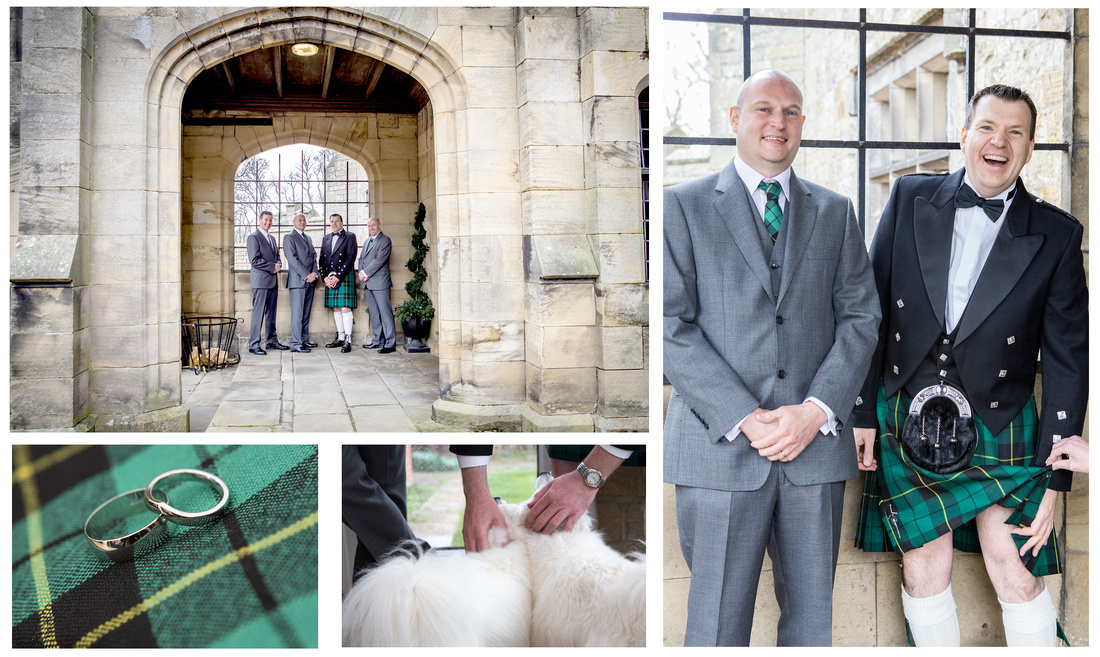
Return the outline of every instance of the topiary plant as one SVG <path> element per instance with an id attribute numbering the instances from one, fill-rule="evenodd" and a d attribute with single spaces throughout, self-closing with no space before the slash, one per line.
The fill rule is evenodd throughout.
<path id="1" fill-rule="evenodd" d="M 406 321 L 416 318 L 431 320 L 434 316 L 434 308 L 427 293 L 420 290 L 427 279 L 428 273 L 423 264 L 429 249 L 424 240 L 427 235 L 424 225 L 426 212 L 424 204 L 420 203 L 414 219 L 414 230 L 411 237 L 411 244 L 413 248 L 413 254 L 406 264 L 406 268 L 413 273 L 413 278 L 404 285 L 410 299 L 401 304 L 394 309 L 394 315 L 400 321 Z"/>

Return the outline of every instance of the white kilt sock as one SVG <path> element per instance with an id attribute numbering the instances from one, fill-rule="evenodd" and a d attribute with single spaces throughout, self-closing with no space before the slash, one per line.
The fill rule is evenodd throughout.
<path id="1" fill-rule="evenodd" d="M 960 647 L 960 633 L 956 605 L 950 584 L 941 594 L 926 598 L 916 598 L 909 596 L 902 585 L 903 612 L 908 622 L 914 643 L 918 647 L 934 646 L 945 647 Z"/>
<path id="2" fill-rule="evenodd" d="M 345 340 L 345 335 L 343 323 L 343 314 L 338 307 L 333 309 L 334 316 L 334 320 L 338 334 L 338 340 Z"/>
<path id="3" fill-rule="evenodd" d="M 1007 647 L 1053 647 L 1056 643 L 1057 613 L 1045 583 L 1042 592 L 1031 601 L 1017 604 L 1004 602 L 997 598 L 1002 607 Z"/>
<path id="4" fill-rule="evenodd" d="M 350 312 L 341 314 L 343 323 L 344 335 L 346 340 L 350 340 L 352 335 L 353 325 L 353 313 Z"/>

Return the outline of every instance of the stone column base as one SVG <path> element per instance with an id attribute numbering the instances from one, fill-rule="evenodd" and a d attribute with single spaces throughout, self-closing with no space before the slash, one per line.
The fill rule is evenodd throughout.
<path id="1" fill-rule="evenodd" d="M 645 432 L 649 431 L 649 417 L 605 418 L 597 415 L 595 418 L 595 430 L 601 432 Z"/>
<path id="2" fill-rule="evenodd" d="M 137 414 L 99 415 L 95 418 L 95 432 L 189 432 L 189 410 L 181 405 L 169 408 Z"/>
<path id="3" fill-rule="evenodd" d="M 439 399 L 432 404 L 432 417 L 433 421 L 446 427 L 462 430 L 521 431 L 521 405 L 497 405 L 485 406 Z"/>
<path id="4" fill-rule="evenodd" d="M 522 410 L 524 432 L 590 432 L 594 431 L 593 414 L 544 415 L 526 405 Z"/>

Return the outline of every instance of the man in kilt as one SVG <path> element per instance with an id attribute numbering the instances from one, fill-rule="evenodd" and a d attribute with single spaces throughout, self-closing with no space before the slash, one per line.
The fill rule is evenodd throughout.
<path id="1" fill-rule="evenodd" d="M 895 550 L 903 555 L 903 609 L 915 645 L 959 646 L 960 632 L 950 585 L 952 548 L 981 553 L 1000 602 L 1008 646 L 1053 646 L 1058 626 L 1055 608 L 1040 576 L 1060 572 L 1060 559 L 1052 529 L 1057 492 L 1070 490 L 1070 471 L 1053 471 L 1045 464 L 1055 442 L 1082 432 L 1087 402 L 1088 323 L 1087 294 L 1082 251 L 1082 226 L 1073 217 L 1029 194 L 1018 176 L 1034 149 L 1036 109 L 1027 93 L 1006 85 L 995 85 L 977 92 L 968 104 L 960 142 L 966 166 L 953 174 L 917 174 L 897 179 L 876 232 L 870 252 L 883 314 L 878 345 L 853 415 L 860 469 L 868 472 L 856 544 L 866 551 Z M 968 461 L 964 452 L 953 471 L 919 465 L 921 449 L 946 447 L 955 437 L 956 418 L 939 430 L 925 427 L 926 414 L 910 415 L 910 400 L 942 393 L 948 385 L 961 393 L 972 412 L 974 450 Z M 1042 355 L 1042 413 L 1037 413 L 1033 392 L 1039 351 Z"/>
<path id="2" fill-rule="evenodd" d="M 355 261 L 358 249 L 356 234 L 343 229 L 343 217 L 334 213 L 330 217 L 330 227 L 332 231 L 323 237 L 320 259 L 320 271 L 324 274 L 325 292 L 325 307 L 333 309 L 337 335 L 333 342 L 326 345 L 327 348 L 341 347 L 342 354 L 351 352 L 351 338 L 353 326 L 353 311 L 357 306 L 355 279 Z"/>

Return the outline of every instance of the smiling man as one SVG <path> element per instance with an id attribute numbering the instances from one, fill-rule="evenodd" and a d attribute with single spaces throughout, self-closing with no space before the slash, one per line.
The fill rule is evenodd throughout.
<path id="1" fill-rule="evenodd" d="M 832 589 L 839 544 L 845 480 L 856 476 L 854 440 L 847 422 L 875 344 L 879 317 L 870 265 L 851 200 L 797 177 L 791 167 L 799 147 L 804 120 L 801 91 L 785 73 L 763 69 L 744 81 L 729 118 L 737 139 L 737 156 L 720 172 L 664 191 L 664 373 L 673 386 L 664 429 L 665 482 L 676 484 L 676 511 L 682 551 L 691 573 L 685 645 L 748 645 L 764 551 L 770 552 L 780 614 L 778 645 L 831 645 Z"/>
<path id="2" fill-rule="evenodd" d="M 903 561 L 902 605 L 916 646 L 959 646 L 960 631 L 950 584 L 952 548 L 981 553 L 1002 608 L 1008 646 L 1053 646 L 1058 617 L 1040 576 L 1061 572 L 1052 529 L 1056 492 L 1070 490 L 1070 472 L 1052 473 L 1045 463 L 1054 441 L 1082 432 L 1087 400 L 1088 327 L 1087 294 L 1082 252 L 1082 226 L 1074 218 L 1028 193 L 1019 175 L 1034 149 L 1036 109 L 1027 93 L 1003 84 L 979 90 L 968 104 L 961 142 L 965 166 L 952 174 L 906 176 L 896 181 L 870 249 L 883 315 L 878 346 L 853 416 L 861 468 L 869 472 L 856 544 L 869 551 L 897 550 Z M 920 413 L 921 431 L 904 431 L 912 399 L 948 392 L 948 385 L 972 412 L 974 447 L 950 468 L 913 463 L 923 440 L 947 451 L 969 420 L 947 408 L 952 422 L 937 432 Z M 1033 392 L 1040 349 L 1042 353 L 1042 413 L 1037 415 Z"/>

